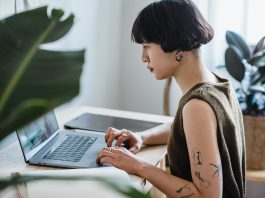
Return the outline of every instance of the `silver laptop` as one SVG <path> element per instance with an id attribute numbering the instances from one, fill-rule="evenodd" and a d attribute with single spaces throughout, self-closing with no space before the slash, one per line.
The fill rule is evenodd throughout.
<path id="1" fill-rule="evenodd" d="M 104 139 L 104 133 L 89 131 L 76 130 L 72 131 L 66 130 L 60 130 L 55 116 L 54 111 L 52 111 L 35 121 L 29 125 L 17 131 L 16 131 L 22 150 L 24 156 L 25 162 L 30 164 L 52 166 L 71 168 L 80 168 L 97 167 L 96 158 L 99 151 L 104 147 L 106 147 L 106 143 Z"/>

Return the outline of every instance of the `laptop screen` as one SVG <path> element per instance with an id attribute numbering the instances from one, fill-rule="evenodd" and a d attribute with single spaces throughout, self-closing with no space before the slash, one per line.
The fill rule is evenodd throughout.
<path id="1" fill-rule="evenodd" d="M 53 111 L 46 114 L 40 118 L 33 122 L 27 126 L 17 131 L 17 133 L 23 152 L 25 159 L 27 160 L 31 157 L 32 153 L 37 153 L 32 151 L 34 151 L 34 150 L 48 140 L 59 128 L 54 112 L 55 111 Z"/>

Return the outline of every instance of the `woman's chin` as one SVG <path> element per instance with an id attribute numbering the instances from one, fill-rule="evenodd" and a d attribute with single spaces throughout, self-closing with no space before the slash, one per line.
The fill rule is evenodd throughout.
<path id="1" fill-rule="evenodd" d="M 168 79 L 166 77 L 157 75 L 155 73 L 155 79 L 157 80 L 161 80 Z"/>

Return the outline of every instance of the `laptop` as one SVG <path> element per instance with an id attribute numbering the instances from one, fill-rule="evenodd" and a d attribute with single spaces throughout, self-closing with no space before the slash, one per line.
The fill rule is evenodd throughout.
<path id="1" fill-rule="evenodd" d="M 54 111 L 52 111 L 43 116 L 27 126 L 16 131 L 24 157 L 26 163 L 30 164 L 60 167 L 71 168 L 87 168 L 98 167 L 98 164 L 96 162 L 96 157 L 100 150 L 104 147 L 106 147 L 106 143 L 104 137 L 104 133 L 101 133 L 93 131 L 72 130 L 72 131 L 63 130 L 59 129 L 59 128 Z"/>
<path id="2" fill-rule="evenodd" d="M 65 128 L 70 129 L 79 129 L 97 131 L 102 132 L 106 132 L 109 126 L 119 129 L 125 129 L 129 130 L 133 132 L 138 132 L 146 130 L 157 126 L 162 124 L 164 123 L 153 122 L 140 120 L 124 118 L 111 116 L 102 115 L 89 113 L 84 113 L 64 124 Z"/>

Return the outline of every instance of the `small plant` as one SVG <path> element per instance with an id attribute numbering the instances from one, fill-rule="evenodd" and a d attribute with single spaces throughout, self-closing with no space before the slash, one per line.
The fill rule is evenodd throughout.
<path id="1" fill-rule="evenodd" d="M 252 47 L 246 43 L 242 37 L 236 33 L 231 31 L 226 31 L 226 40 L 229 46 L 226 50 L 225 55 L 225 65 L 230 75 L 240 83 L 240 87 L 236 89 L 237 96 L 244 115 L 261 116 L 265 116 L 265 48 L 264 44 L 265 36 L 259 41 L 255 47 Z"/>

